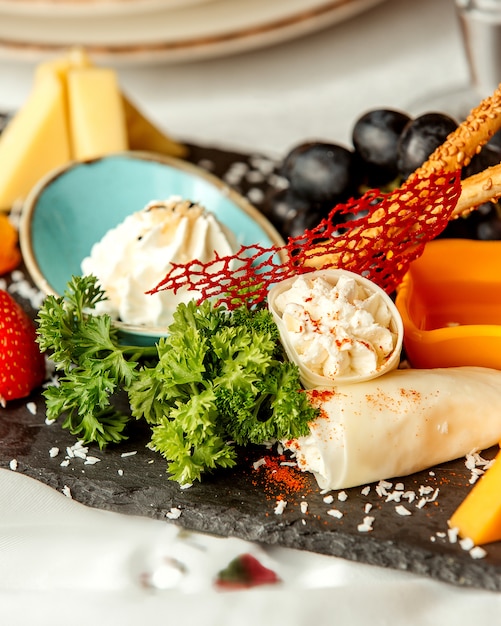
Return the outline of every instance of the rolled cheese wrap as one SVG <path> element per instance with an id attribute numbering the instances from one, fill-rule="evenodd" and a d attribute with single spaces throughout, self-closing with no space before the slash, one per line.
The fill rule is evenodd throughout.
<path id="1" fill-rule="evenodd" d="M 385 479 L 408 475 L 463 456 L 475 449 L 485 449 L 501 441 L 501 371 L 478 367 L 459 367 L 426 370 L 412 369 L 395 370 L 381 377 L 360 383 L 327 389 L 319 388 L 307 392 L 313 405 L 320 409 L 320 415 L 310 425 L 310 435 L 282 443 L 286 448 L 295 452 L 299 468 L 313 472 L 321 489 L 340 489 L 358 486 Z"/>

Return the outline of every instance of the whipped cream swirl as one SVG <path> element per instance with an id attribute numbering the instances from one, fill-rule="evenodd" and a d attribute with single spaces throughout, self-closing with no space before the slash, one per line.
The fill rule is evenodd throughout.
<path id="1" fill-rule="evenodd" d="M 185 289 L 175 294 L 170 291 L 162 291 L 155 294 L 144 293 L 153 288 L 163 279 L 174 263 L 183 264 L 195 259 L 203 263 L 213 260 L 216 253 L 221 256 L 233 255 L 239 248 L 234 234 L 216 219 L 215 215 L 202 206 L 176 196 L 163 201 L 152 201 L 142 210 L 130 215 L 120 224 L 107 232 L 101 240 L 93 246 L 90 255 L 82 261 L 81 268 L 84 275 L 94 274 L 108 297 L 97 308 L 98 313 L 108 313 L 113 318 L 129 324 L 164 327 L 170 324 L 174 310 L 180 302 L 186 302 L 199 296 L 198 292 Z"/>

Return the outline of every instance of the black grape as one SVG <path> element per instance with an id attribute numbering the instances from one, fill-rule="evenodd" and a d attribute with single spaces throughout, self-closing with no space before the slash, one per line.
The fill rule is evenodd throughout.
<path id="1" fill-rule="evenodd" d="M 456 129 L 458 125 L 456 121 L 447 115 L 440 113 L 426 113 L 416 118 L 407 124 L 402 133 L 398 144 L 397 155 L 397 165 L 399 174 L 405 179 L 426 161 L 433 151 L 443 143 L 448 135 Z"/>
<path id="2" fill-rule="evenodd" d="M 354 177 L 355 170 L 353 152 L 339 145 L 319 142 L 308 142 L 295 147 L 286 157 L 283 163 L 282 174 L 288 180 L 290 189 L 298 198 L 322 205 L 329 204 L 334 204 L 348 197 L 356 188 Z"/>
<path id="3" fill-rule="evenodd" d="M 400 136 L 404 128 L 411 120 L 410 116 L 400 111 L 389 109 L 376 109 L 367 112 L 356 121 L 352 133 L 352 139 L 356 152 L 365 164 L 370 180 L 376 182 L 388 182 L 394 179 L 398 173 L 397 166 L 397 148 Z"/>

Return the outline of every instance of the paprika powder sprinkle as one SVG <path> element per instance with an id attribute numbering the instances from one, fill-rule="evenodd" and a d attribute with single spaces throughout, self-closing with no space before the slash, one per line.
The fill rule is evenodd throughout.
<path id="1" fill-rule="evenodd" d="M 265 463 L 260 465 L 256 470 L 263 477 L 265 482 L 264 487 L 266 493 L 271 497 L 275 498 L 278 493 L 288 495 L 300 492 L 303 494 L 310 491 L 308 476 L 303 473 L 297 467 L 283 464 L 288 462 L 288 458 L 284 454 L 276 456 L 268 455 L 264 457 Z"/>

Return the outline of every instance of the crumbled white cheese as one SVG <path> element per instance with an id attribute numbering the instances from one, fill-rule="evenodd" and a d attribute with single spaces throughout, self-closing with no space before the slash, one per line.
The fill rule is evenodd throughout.
<path id="1" fill-rule="evenodd" d="M 469 552 L 470 556 L 474 559 L 478 559 L 485 558 L 487 554 L 486 550 L 480 546 L 474 546 Z"/>
<path id="2" fill-rule="evenodd" d="M 131 456 L 133 456 L 137 454 L 137 451 L 131 451 L 129 452 L 125 452 L 121 454 L 121 457 L 124 458 Z"/>
<path id="3" fill-rule="evenodd" d="M 474 547 L 474 543 L 472 539 L 467 537 L 462 539 L 459 542 L 459 544 L 463 550 L 468 551 L 469 551 Z"/>
<path id="4" fill-rule="evenodd" d="M 36 415 L 37 411 L 37 406 L 35 402 L 29 402 L 25 405 L 28 410 L 32 415 Z"/>
<path id="5" fill-rule="evenodd" d="M 399 505 L 395 507 L 395 509 L 396 513 L 401 516 L 408 516 L 412 515 L 412 512 L 407 509 L 404 505 Z"/>
<path id="6" fill-rule="evenodd" d="M 323 499 L 323 502 L 327 504 L 331 504 L 334 500 L 334 498 L 332 494 L 328 494 L 330 495 L 326 495 Z"/>
<path id="7" fill-rule="evenodd" d="M 253 463 L 253 467 L 255 471 L 256 470 L 260 467 L 266 464 L 266 460 L 263 458 L 261 458 Z"/>
<path id="8" fill-rule="evenodd" d="M 371 516 L 365 516 L 362 523 L 357 526 L 358 533 L 359 532 L 364 533 L 369 532 L 373 530 L 373 524 L 375 520 L 375 518 Z"/>
<path id="9" fill-rule="evenodd" d="M 393 483 L 389 482 L 390 481 L 380 480 L 376 486 L 376 491 L 377 495 L 381 497 L 386 496 L 388 495 L 388 491 L 393 487 Z"/>
<path id="10" fill-rule="evenodd" d="M 52 447 L 49 451 L 49 455 L 51 458 L 55 458 L 59 453 L 59 448 L 57 447 Z"/>
<path id="11" fill-rule="evenodd" d="M 306 514 L 308 510 L 308 502 L 304 501 L 303 500 L 300 504 L 300 507 L 301 513 Z"/>
<path id="12" fill-rule="evenodd" d="M 344 515 L 345 514 L 341 511 L 333 508 L 327 511 L 327 514 L 337 519 L 341 519 Z"/>
<path id="13" fill-rule="evenodd" d="M 12 471 L 16 471 L 18 468 L 18 463 L 16 459 L 12 459 L 9 464 L 9 466 Z"/>
<path id="14" fill-rule="evenodd" d="M 281 515 L 285 509 L 287 505 L 287 501 L 285 500 L 279 499 L 281 500 L 278 500 L 274 509 L 274 513 L 277 515 Z"/>
<path id="15" fill-rule="evenodd" d="M 344 491 L 340 491 L 338 494 L 338 500 L 343 502 L 347 500 L 348 498 L 348 496 L 346 492 Z"/>
<path id="16" fill-rule="evenodd" d="M 71 499 L 72 499 L 72 496 L 70 488 L 66 485 L 65 485 L 62 490 L 62 493 L 67 497 Z"/>
<path id="17" fill-rule="evenodd" d="M 93 456 L 87 456 L 85 459 L 84 464 L 87 465 L 93 465 L 101 461 L 102 460 L 98 458 Z"/>
<path id="18" fill-rule="evenodd" d="M 403 493 L 404 492 L 395 490 L 393 491 L 388 493 L 386 497 L 386 502 L 400 502 L 403 494 Z"/>
<path id="19" fill-rule="evenodd" d="M 392 313 L 378 292 L 370 291 L 351 276 L 340 276 L 335 286 L 322 277 L 310 278 L 305 274 L 295 279 L 290 288 L 278 294 L 273 305 L 284 326 L 287 341 L 304 367 L 313 373 L 331 379 L 343 376 L 366 376 L 378 371 L 394 350 L 396 345 L 396 334 L 391 330 Z"/>
<path id="20" fill-rule="evenodd" d="M 166 513 L 166 517 L 169 519 L 174 520 L 178 519 L 181 515 L 181 511 L 178 507 L 173 507 Z"/>
<path id="21" fill-rule="evenodd" d="M 416 498 L 416 494 L 414 491 L 410 490 L 406 491 L 405 491 L 402 497 L 406 499 L 410 503 L 414 502 L 414 501 Z"/>

